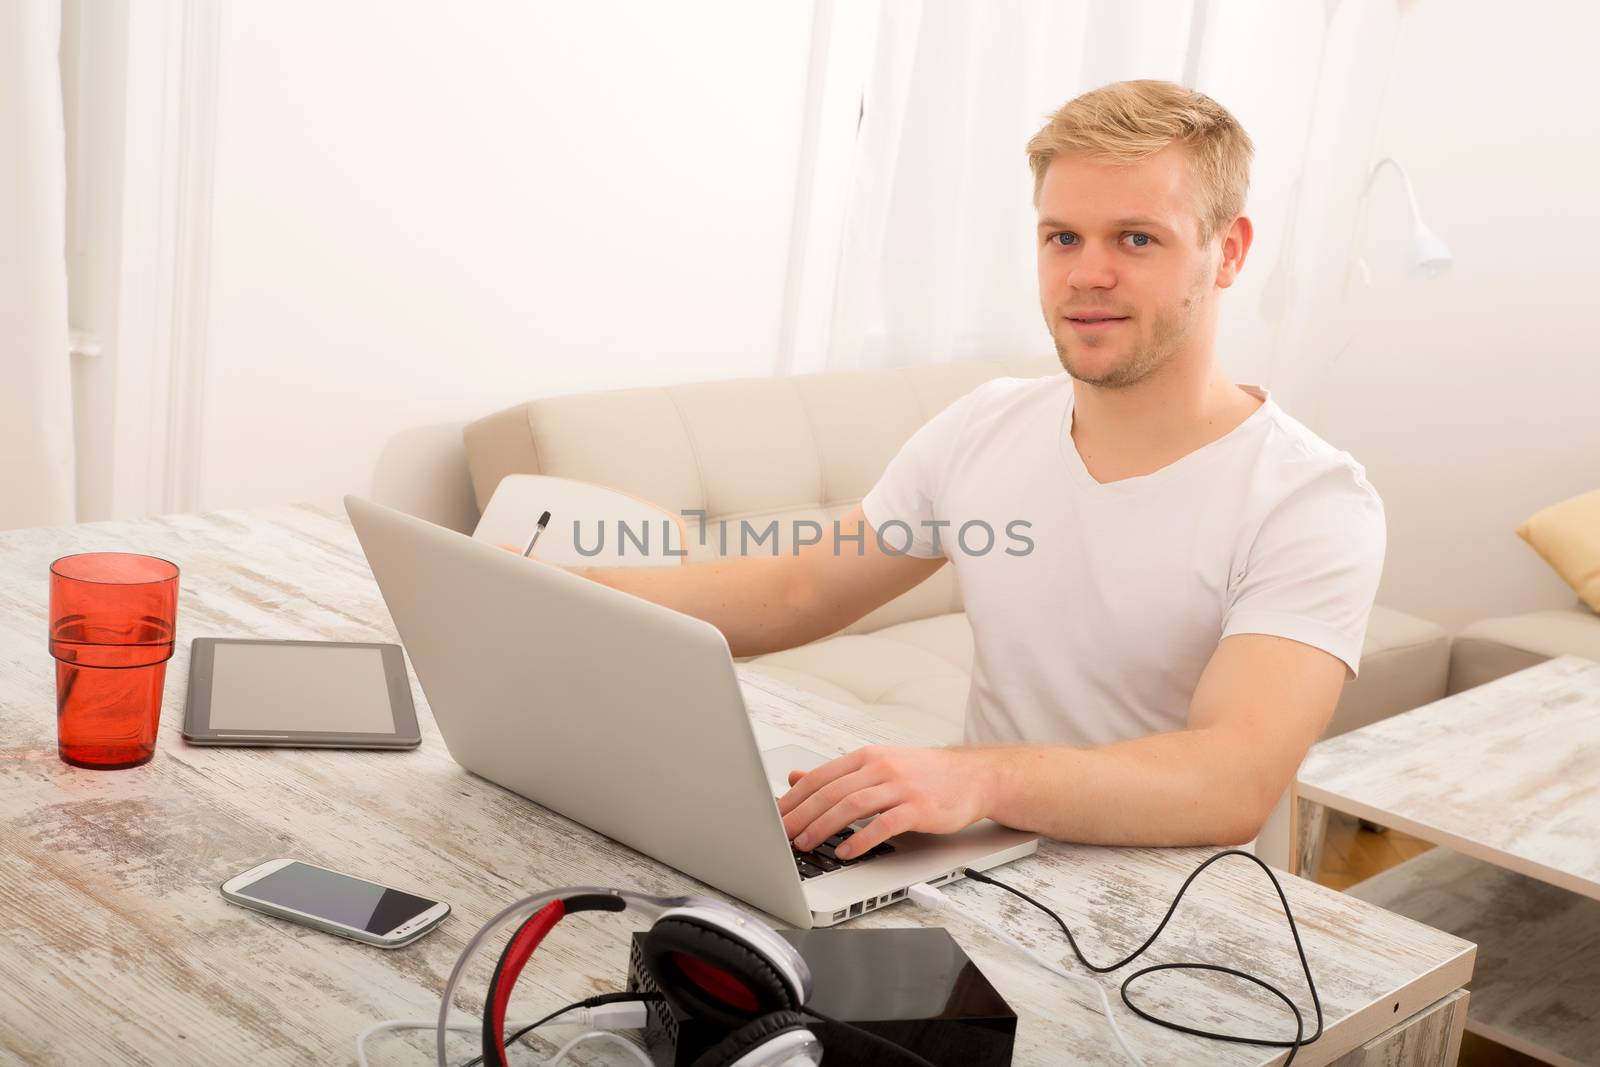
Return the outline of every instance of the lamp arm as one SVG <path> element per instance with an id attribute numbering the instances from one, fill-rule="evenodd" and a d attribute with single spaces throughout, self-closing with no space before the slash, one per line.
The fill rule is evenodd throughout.
<path id="1" fill-rule="evenodd" d="M 1355 253 L 1360 237 L 1365 216 L 1367 198 L 1385 164 L 1393 167 L 1400 179 L 1407 199 L 1414 225 L 1421 225 L 1421 216 L 1412 185 L 1404 168 L 1392 157 L 1386 156 L 1373 165 L 1358 199 L 1357 212 L 1345 261 L 1345 268 L 1341 290 L 1341 301 L 1347 296 L 1352 266 L 1357 257 Z"/>

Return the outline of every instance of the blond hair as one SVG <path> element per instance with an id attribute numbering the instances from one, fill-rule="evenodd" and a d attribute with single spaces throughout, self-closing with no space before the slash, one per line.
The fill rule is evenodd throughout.
<path id="1" fill-rule="evenodd" d="M 1026 147 L 1034 179 L 1033 203 L 1037 207 L 1046 170 L 1056 157 L 1072 153 L 1098 162 L 1136 163 L 1177 142 L 1187 147 L 1202 246 L 1243 212 L 1254 146 L 1234 116 L 1208 96 L 1166 80 L 1129 80 L 1110 84 L 1080 95 L 1057 110 Z"/>

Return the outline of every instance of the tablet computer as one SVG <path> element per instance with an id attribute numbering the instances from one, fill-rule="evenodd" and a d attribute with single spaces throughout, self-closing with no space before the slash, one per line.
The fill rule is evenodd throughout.
<path id="1" fill-rule="evenodd" d="M 397 644 L 197 638 L 191 642 L 190 675 L 182 737 L 194 744 L 261 746 L 365 748 L 413 748 L 421 741 L 401 645 Z"/>

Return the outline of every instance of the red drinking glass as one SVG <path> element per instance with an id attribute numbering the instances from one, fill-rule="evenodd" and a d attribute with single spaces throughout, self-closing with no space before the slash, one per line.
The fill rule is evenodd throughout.
<path id="1" fill-rule="evenodd" d="M 153 757 L 166 669 L 174 648 L 179 568 L 169 561 L 137 554 L 108 552 L 65 556 L 51 564 L 49 632 L 51 654 L 56 660 L 58 741 L 60 758 L 71 765 L 97 769 L 114 769 L 141 765 Z"/>

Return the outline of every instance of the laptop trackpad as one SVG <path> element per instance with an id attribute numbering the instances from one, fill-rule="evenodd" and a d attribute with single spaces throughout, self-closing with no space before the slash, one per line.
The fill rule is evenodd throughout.
<path id="1" fill-rule="evenodd" d="M 774 797 L 782 797 L 790 788 L 788 776 L 792 770 L 808 771 L 829 761 L 830 757 L 795 744 L 786 744 L 761 751 L 761 756 Z"/>

